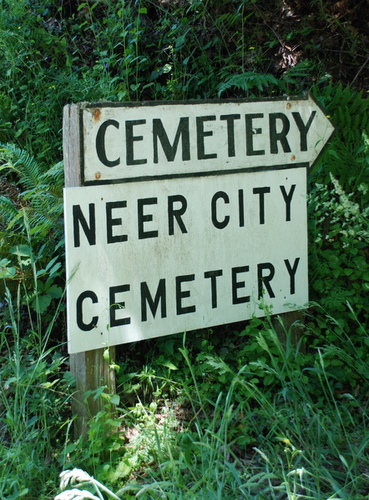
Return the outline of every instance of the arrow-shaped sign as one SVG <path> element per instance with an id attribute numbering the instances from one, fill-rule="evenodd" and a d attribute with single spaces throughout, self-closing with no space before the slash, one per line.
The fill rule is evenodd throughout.
<path id="1" fill-rule="evenodd" d="M 183 103 L 106 103 L 81 105 L 82 173 L 83 184 L 94 184 L 122 182 L 144 179 L 169 178 L 296 167 L 303 164 L 312 165 L 333 133 L 334 127 L 316 102 L 309 96 L 305 98 L 284 98 L 268 100 L 202 101 Z"/>

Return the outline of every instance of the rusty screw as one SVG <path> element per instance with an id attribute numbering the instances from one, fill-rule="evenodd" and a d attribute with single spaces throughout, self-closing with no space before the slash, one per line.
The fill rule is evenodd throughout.
<path id="1" fill-rule="evenodd" d="M 97 121 L 100 119 L 101 111 L 100 109 L 96 108 L 95 110 L 94 108 L 93 114 L 94 120 Z"/>

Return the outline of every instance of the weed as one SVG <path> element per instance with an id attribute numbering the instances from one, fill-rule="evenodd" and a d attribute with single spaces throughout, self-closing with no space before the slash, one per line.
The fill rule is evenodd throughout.
<path id="1" fill-rule="evenodd" d="M 68 418 L 66 411 L 70 396 L 69 391 L 70 381 L 67 374 L 63 374 L 66 361 L 55 349 L 49 347 L 49 338 L 54 324 L 57 320 L 59 312 L 58 307 L 49 325 L 43 330 L 40 313 L 36 313 L 36 319 L 29 308 L 24 309 L 21 298 L 22 286 L 18 285 L 15 296 L 5 287 L 7 310 L 6 317 L 1 319 L 1 376 L 2 382 L 0 388 L 1 457 L 2 472 L 0 480 L 0 498 L 36 498 L 53 488 L 50 475 L 50 463 L 57 469 L 56 446 Z M 22 474 L 17 473 L 16 470 L 22 470 Z"/>

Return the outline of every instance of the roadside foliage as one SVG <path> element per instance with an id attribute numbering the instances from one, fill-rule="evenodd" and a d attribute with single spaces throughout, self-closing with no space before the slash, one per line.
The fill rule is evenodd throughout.
<path id="1" fill-rule="evenodd" d="M 0 464 L 0 499 L 132 498 L 153 499 L 336 499 L 363 500 L 368 497 L 369 291 L 369 81 L 367 20 L 369 8 L 364 2 L 358 10 L 352 0 L 311 2 L 244 0 L 147 0 L 115 1 L 0 0 Z M 86 438 L 74 437 L 71 407 L 75 382 L 70 374 L 66 343 L 63 199 L 62 113 L 64 104 L 80 102 L 222 99 L 298 96 L 309 91 L 335 126 L 336 133 L 308 176 L 309 304 L 299 321 L 287 328 L 274 316 L 118 347 L 116 359 L 104 358 L 116 371 L 117 395 L 102 387 L 88 396 L 105 401 L 105 409 L 91 419 Z M 58 477 L 63 470 L 61 489 Z"/>

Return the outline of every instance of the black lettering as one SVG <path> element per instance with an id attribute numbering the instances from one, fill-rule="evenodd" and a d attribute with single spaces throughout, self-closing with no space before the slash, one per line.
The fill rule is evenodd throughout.
<path id="1" fill-rule="evenodd" d="M 271 113 L 269 116 L 269 122 L 270 144 L 270 151 L 273 155 L 278 153 L 278 143 L 279 141 L 284 152 L 291 152 L 289 144 L 287 140 L 287 135 L 289 131 L 290 127 L 290 123 L 288 118 L 285 114 L 281 113 Z M 277 133 L 277 121 L 280 121 L 282 124 L 282 129 Z"/>
<path id="2" fill-rule="evenodd" d="M 165 318 L 167 316 L 166 307 L 166 285 L 164 277 L 163 279 L 160 279 L 156 293 L 153 300 L 149 290 L 146 282 L 142 282 L 140 286 L 141 288 L 141 321 L 143 322 L 147 321 L 147 305 L 148 303 L 152 314 L 154 318 L 158 309 L 159 301 L 161 305 L 161 318 Z"/>
<path id="3" fill-rule="evenodd" d="M 168 197 L 168 229 L 169 235 L 174 235 L 174 219 L 176 219 L 178 225 L 183 233 L 188 233 L 184 223 L 182 219 L 182 215 L 186 212 L 187 206 L 187 201 L 185 197 L 181 195 L 174 195 Z M 179 203 L 182 205 L 178 208 L 174 209 L 174 203 Z"/>
<path id="4" fill-rule="evenodd" d="M 78 328 L 83 331 L 91 331 L 97 324 L 98 320 L 97 316 L 92 317 L 90 323 L 85 323 L 83 316 L 83 304 L 84 300 L 88 298 L 91 299 L 92 303 L 97 303 L 98 299 L 95 293 L 91 290 L 87 290 L 79 295 L 76 302 L 76 320 Z"/>
<path id="5" fill-rule="evenodd" d="M 197 156 L 199 160 L 206 159 L 216 158 L 218 154 L 214 153 L 205 153 L 205 148 L 204 137 L 208 137 L 213 135 L 213 131 L 210 130 L 206 131 L 204 129 L 204 121 L 212 121 L 217 120 L 215 116 L 211 115 L 211 116 L 196 117 L 197 139 Z"/>
<path id="6" fill-rule="evenodd" d="M 270 193 L 271 189 L 268 187 L 259 187 L 253 189 L 253 194 L 259 194 L 259 223 L 264 225 L 265 221 L 265 203 L 264 196 L 266 193 Z"/>
<path id="7" fill-rule="evenodd" d="M 129 120 L 125 122 L 126 140 L 126 165 L 138 165 L 147 163 L 147 159 L 134 159 L 134 142 L 141 141 L 143 140 L 143 136 L 133 136 L 133 127 L 137 125 L 141 125 L 146 123 L 146 120 Z"/>
<path id="8" fill-rule="evenodd" d="M 141 239 L 158 237 L 158 230 L 146 231 L 144 229 L 144 222 L 148 222 L 153 220 L 153 214 L 144 214 L 144 207 L 147 205 L 152 205 L 157 204 L 157 197 L 141 199 L 137 199 L 138 215 L 138 238 Z"/>
<path id="9" fill-rule="evenodd" d="M 192 274 L 192 275 L 177 276 L 175 280 L 176 282 L 176 314 L 179 315 L 185 314 L 192 313 L 196 311 L 196 306 L 192 305 L 184 307 L 182 304 L 182 299 L 190 297 L 190 290 L 182 290 L 182 283 L 194 281 L 196 275 Z"/>
<path id="10" fill-rule="evenodd" d="M 227 135 L 228 153 L 228 157 L 234 157 L 235 155 L 235 134 L 234 121 L 241 118 L 239 117 L 242 117 L 238 114 L 231 114 L 229 115 L 222 115 L 220 116 L 220 120 L 226 120 L 227 126 Z"/>
<path id="11" fill-rule="evenodd" d="M 109 288 L 109 305 L 110 327 L 123 326 L 131 323 L 130 317 L 116 318 L 116 311 L 120 310 L 125 308 L 125 302 L 121 301 L 122 302 L 117 302 L 115 297 L 117 294 L 126 292 L 130 290 L 130 286 L 127 284 L 123 285 L 115 286 Z"/>
<path id="12" fill-rule="evenodd" d="M 109 160 L 107 157 L 105 145 L 105 137 L 106 131 L 109 126 L 113 126 L 119 130 L 119 122 L 110 119 L 101 124 L 96 136 L 96 149 L 97 155 L 99 159 L 105 166 L 110 167 L 118 166 L 120 162 L 120 158 L 113 160 Z"/>
<path id="13" fill-rule="evenodd" d="M 290 263 L 288 259 L 285 259 L 284 262 L 290 277 L 290 293 L 291 295 L 295 294 L 295 277 L 300 258 L 296 258 L 292 268 Z"/>
<path id="14" fill-rule="evenodd" d="M 249 272 L 249 266 L 243 266 L 239 267 L 231 268 L 232 278 L 232 304 L 239 304 L 246 303 L 250 302 L 250 296 L 238 296 L 238 290 L 241 288 L 245 288 L 245 281 L 237 281 L 238 274 L 243 273 Z"/>
<path id="15" fill-rule="evenodd" d="M 228 215 L 224 217 L 223 221 L 219 221 L 217 217 L 217 203 L 218 199 L 223 199 L 224 203 L 229 204 L 229 199 L 228 195 L 224 192 L 222 191 L 218 191 L 220 192 L 215 193 L 213 197 L 212 196 L 211 207 L 211 214 L 212 222 L 215 227 L 219 229 L 221 229 L 225 228 L 228 224 L 230 220 L 230 218 Z"/>
<path id="16" fill-rule="evenodd" d="M 258 287 L 258 299 L 261 299 L 263 297 L 264 287 L 268 293 L 271 298 L 276 297 L 271 287 L 270 283 L 274 277 L 275 273 L 275 267 L 270 263 L 262 263 L 257 265 Z M 269 271 L 268 275 L 264 275 L 264 270 Z"/>
<path id="17" fill-rule="evenodd" d="M 262 133 L 262 129 L 254 127 L 253 122 L 254 119 L 264 118 L 264 113 L 257 113 L 253 114 L 245 114 L 246 132 L 246 152 L 247 156 L 265 155 L 265 150 L 254 150 L 253 140 L 253 136 Z"/>
<path id="18" fill-rule="evenodd" d="M 128 236 L 124 234 L 113 235 L 113 226 L 122 225 L 122 218 L 112 218 L 112 210 L 120 208 L 124 208 L 127 206 L 127 202 L 122 200 L 123 201 L 109 202 L 106 203 L 106 212 L 107 234 L 107 244 L 113 243 L 127 241 Z"/>
<path id="19" fill-rule="evenodd" d="M 244 227 L 245 222 L 244 205 L 244 193 L 242 189 L 241 188 L 238 192 L 239 212 L 239 225 L 240 227 Z"/>
<path id="20" fill-rule="evenodd" d="M 307 134 L 310 128 L 314 118 L 316 114 L 316 111 L 312 111 L 308 121 L 305 125 L 299 113 L 300 112 L 293 112 L 292 114 L 295 120 L 295 121 L 300 133 L 300 150 L 303 151 L 307 151 Z"/>
<path id="21" fill-rule="evenodd" d="M 211 297 L 212 309 L 217 308 L 217 293 L 216 278 L 223 275 L 223 271 L 221 270 L 214 270 L 212 271 L 208 271 L 204 273 L 204 277 L 206 278 L 210 278 L 211 290 Z"/>
<path id="22" fill-rule="evenodd" d="M 79 228 L 81 226 L 87 239 L 90 246 L 95 245 L 96 243 L 96 227 L 95 210 L 95 206 L 92 202 L 89 205 L 89 224 L 86 220 L 82 212 L 80 205 L 73 205 L 72 211 L 73 213 L 73 225 L 74 247 L 80 247 L 80 232 Z"/>
<path id="23" fill-rule="evenodd" d="M 171 145 L 161 120 L 159 119 L 153 119 L 153 139 L 154 159 L 154 163 L 158 163 L 158 138 L 168 161 L 174 161 L 178 148 L 179 140 L 182 139 L 182 160 L 185 161 L 190 160 L 190 146 L 189 123 L 189 117 L 180 117 L 179 123 L 173 144 Z"/>
<path id="24" fill-rule="evenodd" d="M 293 194 L 297 185 L 293 184 L 290 189 L 289 193 L 287 195 L 287 193 L 284 186 L 280 186 L 281 191 L 286 205 L 286 221 L 291 221 L 291 203 Z"/>

